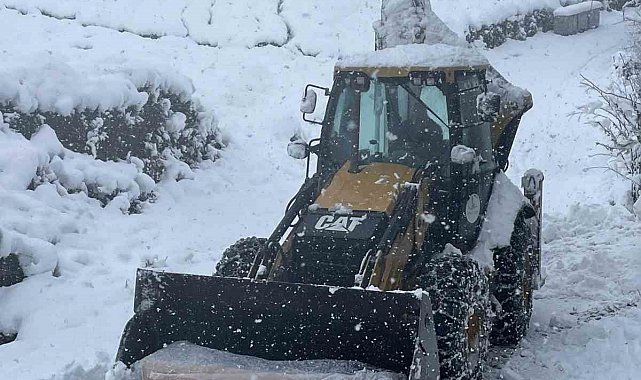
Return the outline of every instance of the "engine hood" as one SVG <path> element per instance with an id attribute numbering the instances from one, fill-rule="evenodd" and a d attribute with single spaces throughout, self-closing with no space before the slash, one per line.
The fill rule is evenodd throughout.
<path id="1" fill-rule="evenodd" d="M 377 162 L 362 166 L 359 173 L 349 173 L 349 162 L 346 162 L 334 176 L 326 187 L 322 189 L 320 195 L 315 202 L 320 208 L 333 209 L 344 207 L 356 211 L 384 212 L 389 216 L 394 208 L 397 196 L 403 183 L 411 181 L 416 169 L 400 164 Z"/>

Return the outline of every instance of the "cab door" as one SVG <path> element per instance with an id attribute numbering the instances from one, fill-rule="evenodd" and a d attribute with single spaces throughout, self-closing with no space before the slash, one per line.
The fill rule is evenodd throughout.
<path id="1" fill-rule="evenodd" d="M 457 73 L 460 123 L 455 129 L 455 143 L 452 148 L 459 150 L 452 155 L 453 202 L 456 212 L 457 232 L 463 246 L 470 249 L 474 246 L 481 228 L 491 193 L 496 169 L 496 165 L 492 152 L 491 123 L 482 121 L 478 114 L 477 97 L 484 92 L 484 88 L 478 75 L 474 73 Z"/>

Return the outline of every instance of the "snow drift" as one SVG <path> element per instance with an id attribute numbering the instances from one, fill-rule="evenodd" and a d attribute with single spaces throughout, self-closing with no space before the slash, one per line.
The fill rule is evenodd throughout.
<path id="1" fill-rule="evenodd" d="M 92 203 L 112 208 L 124 212 L 129 212 L 150 196 L 155 187 L 154 181 L 142 171 L 142 166 L 134 161 L 126 162 L 108 162 L 97 160 L 90 156 L 73 152 L 64 148 L 52 128 L 45 124 L 29 140 L 10 129 L 8 125 L 0 121 L 0 196 L 0 200 L 4 205 L 0 223 L 0 257 L 13 253 L 17 254 L 26 276 L 47 272 L 52 272 L 57 264 L 56 244 L 64 231 L 77 230 L 76 223 L 70 223 L 69 217 L 75 206 L 70 206 L 72 202 Z M 39 202 L 29 198 L 39 198 Z M 25 219 L 30 213 L 32 218 Z"/>

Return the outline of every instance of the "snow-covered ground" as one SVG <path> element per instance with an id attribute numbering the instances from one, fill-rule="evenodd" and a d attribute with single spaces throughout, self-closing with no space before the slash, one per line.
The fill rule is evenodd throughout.
<path id="1" fill-rule="evenodd" d="M 263 0 L 259 2 L 248 0 L 222 1 L 214 0 L 178 0 L 167 2 L 160 0 L 99 0 L 91 2 L 79 0 L 52 1 L 42 0 L 0 0 L 0 5 L 27 14 L 43 15 L 69 20 L 89 26 L 99 26 L 149 37 L 167 36 L 184 37 L 201 44 L 222 47 L 249 47 L 271 44 L 281 46 L 290 42 L 302 51 L 311 54 L 347 51 L 352 51 L 356 45 L 363 44 L 362 36 L 371 33 L 371 24 L 375 18 L 363 18 L 379 11 L 380 0 L 350 1 L 332 0 L 303 2 L 295 0 Z M 562 5 L 578 3 L 582 0 L 488 0 L 480 2 L 476 0 L 431 0 L 432 8 L 455 32 L 461 35 L 471 27 L 476 28 L 544 8 L 556 8 Z M 334 43 L 330 44 L 319 44 L 319 37 Z"/>
<path id="2" fill-rule="evenodd" d="M 108 7 L 80 1 L 3 1 L 0 10 L 0 33 L 3 37 L 3 67 L 53 61 L 86 66 L 162 63 L 192 79 L 200 102 L 214 111 L 229 144 L 218 161 L 201 165 L 193 180 L 160 183 L 157 202 L 138 215 L 123 215 L 118 208 L 104 208 L 82 196 L 64 197 L 46 186 L 35 192 L 0 187 L 0 227 L 51 242 L 59 258 L 59 278 L 46 273 L 27 278 L 22 284 L 0 290 L 0 329 L 20 331 L 17 341 L 0 347 L 0 379 L 35 380 L 102 380 L 113 361 L 123 326 L 132 313 L 134 269 L 144 265 L 194 273 L 210 274 L 223 249 L 242 236 L 268 234 L 304 178 L 304 163 L 287 157 L 285 146 L 295 132 L 311 138 L 319 131 L 301 122 L 297 105 L 306 82 L 330 85 L 334 60 L 342 54 L 369 51 L 375 46 L 371 23 L 379 17 L 379 1 L 316 1 L 308 7 L 299 1 L 218 1 L 215 9 L 209 1 L 177 2 L 142 1 L 124 14 Z M 641 369 L 635 360 L 641 353 L 641 313 L 638 309 L 641 266 L 641 224 L 618 205 L 625 183 L 598 168 L 606 163 L 595 145 L 600 133 L 571 114 L 592 98 L 581 85 L 580 74 L 607 85 L 613 55 L 628 43 L 620 14 L 604 14 L 602 28 L 567 38 L 545 33 L 523 42 L 510 42 L 485 54 L 509 80 L 532 91 L 536 107 L 525 116 L 511 158 L 510 178 L 517 183 L 523 171 L 534 166 L 546 172 L 544 261 L 548 284 L 536 295 L 533 321 L 528 339 L 517 350 L 497 351 L 490 377 L 517 379 L 633 379 Z M 445 19 L 455 19 L 443 0 L 434 2 L 436 11 Z M 469 0 L 454 3 L 472 13 Z M 153 18 L 143 15 L 154 8 Z M 225 21 L 227 28 L 214 27 Z"/>
<path id="3" fill-rule="evenodd" d="M 493 362 L 498 368 L 492 369 L 493 378 L 514 380 L 529 379 L 638 379 L 641 372 L 641 303 L 641 240 L 641 223 L 620 206 L 598 205 L 575 205 L 564 215 L 547 216 L 544 237 L 546 242 L 543 259 L 547 274 L 547 283 L 535 296 L 533 317 L 528 335 L 516 350 L 493 349 Z"/>

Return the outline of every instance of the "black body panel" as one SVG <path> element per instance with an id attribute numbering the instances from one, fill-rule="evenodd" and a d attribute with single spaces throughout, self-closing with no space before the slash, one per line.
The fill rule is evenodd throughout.
<path id="1" fill-rule="evenodd" d="M 288 282 L 349 287 L 354 286 L 355 276 L 358 272 L 364 256 L 368 250 L 376 245 L 388 224 L 388 218 L 383 212 L 354 212 L 347 214 L 332 213 L 326 210 L 318 210 L 304 215 L 301 222 L 294 231 L 295 236 L 284 273 L 286 277 L 281 280 Z"/>

